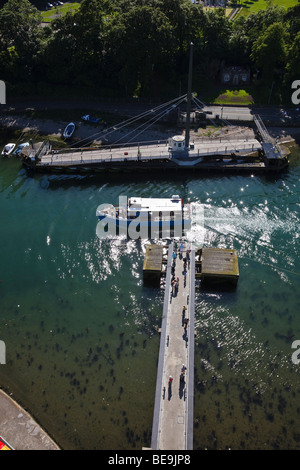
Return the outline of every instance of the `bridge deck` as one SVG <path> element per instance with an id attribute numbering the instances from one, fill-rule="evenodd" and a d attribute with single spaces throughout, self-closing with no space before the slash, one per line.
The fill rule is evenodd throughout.
<path id="1" fill-rule="evenodd" d="M 173 258 L 172 260 L 173 247 L 171 243 L 169 250 L 167 266 L 166 282 L 164 303 L 156 390 L 152 434 L 151 448 L 158 450 L 193 450 L 193 412 L 194 390 L 194 304 L 195 282 L 195 263 L 194 250 L 190 254 L 190 262 L 187 263 L 186 276 L 184 274 L 184 259 L 186 255 L 186 245 L 184 246 L 182 257 L 177 251 L 177 257 L 175 265 L 175 278 L 179 278 L 179 291 L 173 294 L 171 283 Z M 188 327 L 184 328 L 184 317 L 189 318 Z M 184 364 L 184 381 L 179 380 Z M 169 376 L 174 380 L 169 384 Z"/>
<path id="2" fill-rule="evenodd" d="M 60 167 L 87 165 L 110 162 L 115 163 L 127 161 L 166 160 L 170 160 L 172 157 L 181 158 L 183 162 L 192 162 L 193 158 L 216 155 L 230 155 L 233 153 L 249 153 L 261 150 L 261 145 L 256 139 L 231 141 L 223 139 L 217 142 L 212 141 L 200 142 L 196 142 L 193 149 L 190 149 L 188 154 L 186 154 L 186 159 L 184 153 L 173 154 L 169 152 L 166 143 L 159 143 L 155 145 L 126 147 L 106 149 L 104 148 L 69 149 L 68 151 L 50 151 L 40 156 L 40 161 L 36 164 L 40 167 L 62 166 Z"/>

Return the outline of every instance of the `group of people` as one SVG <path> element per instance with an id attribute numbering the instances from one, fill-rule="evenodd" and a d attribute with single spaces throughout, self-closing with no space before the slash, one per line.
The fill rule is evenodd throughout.
<path id="1" fill-rule="evenodd" d="M 180 376 L 180 382 L 182 385 L 185 381 L 185 373 L 186 369 L 187 369 L 185 365 L 183 363 Z"/>
<path id="2" fill-rule="evenodd" d="M 188 265 L 189 268 L 190 264 L 190 251 L 192 251 L 188 249 L 186 252 L 186 256 L 183 258 L 184 266 L 184 270 L 186 270 Z"/>
<path id="3" fill-rule="evenodd" d="M 179 277 L 175 278 L 175 275 L 173 275 L 171 285 L 172 283 L 172 295 L 175 296 L 176 296 L 179 288 Z"/>
<path id="4" fill-rule="evenodd" d="M 186 330 L 188 325 L 189 319 L 190 318 L 186 317 L 186 312 L 187 308 L 188 307 L 184 306 L 182 312 L 182 323 L 183 321 L 184 330 Z"/>
<path id="5" fill-rule="evenodd" d="M 183 384 L 185 381 L 185 372 L 187 368 L 183 363 L 182 366 L 180 376 L 180 384 Z M 173 377 L 171 376 L 169 376 L 169 387 L 171 387 L 173 381 Z"/>
<path id="6" fill-rule="evenodd" d="M 171 280 L 172 290 L 172 295 L 176 297 L 179 287 L 179 277 L 175 278 L 175 268 L 177 256 L 177 252 L 178 248 L 177 242 L 175 242 L 174 245 L 174 249 L 173 254 L 172 256 L 173 260 L 171 268 L 171 272 L 172 276 Z M 183 261 L 183 268 L 184 284 L 184 288 L 186 284 L 187 270 L 190 264 L 190 249 L 186 249 L 186 255 L 183 259 L 183 249 L 184 247 L 182 242 L 179 247 L 179 258 L 184 260 Z"/>
<path id="7" fill-rule="evenodd" d="M 174 249 L 172 257 L 173 259 L 171 270 L 171 274 L 172 276 L 171 280 L 172 290 L 172 295 L 176 297 L 179 287 L 179 278 L 175 276 L 175 268 L 177 256 L 177 252 L 178 248 L 177 241 L 174 244 Z M 183 258 L 183 249 L 184 247 L 182 242 L 179 246 L 179 259 L 183 259 L 183 263 L 184 263 L 183 267 L 183 271 L 185 282 L 186 278 L 187 267 L 189 267 L 190 261 L 190 249 L 186 250 L 186 256 Z M 187 309 L 185 305 L 182 310 L 184 330 L 186 331 L 188 324 L 189 320 L 186 316 L 186 311 Z M 185 381 L 185 375 L 186 367 L 183 363 L 181 370 L 180 377 L 180 384 L 183 385 Z M 169 376 L 169 388 L 172 386 L 173 378 L 172 376 Z"/>

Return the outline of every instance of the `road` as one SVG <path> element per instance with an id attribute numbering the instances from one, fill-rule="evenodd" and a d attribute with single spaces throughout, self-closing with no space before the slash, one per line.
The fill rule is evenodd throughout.
<path id="1" fill-rule="evenodd" d="M 256 114 L 260 115 L 263 121 L 275 121 L 279 123 L 288 123 L 295 119 L 300 123 L 300 112 L 295 110 L 296 108 L 267 107 L 255 106 L 247 107 L 218 105 L 214 105 L 205 107 L 204 109 L 211 112 L 213 117 L 218 115 L 220 119 L 231 120 L 236 120 L 247 121 L 253 120 L 253 115 Z"/>
<path id="2" fill-rule="evenodd" d="M 115 100 L 108 101 L 102 100 L 93 100 L 81 99 L 66 101 L 44 100 L 33 97 L 22 100 L 10 98 L 6 105 L 0 105 L 0 113 L 4 113 L 8 111 L 27 109 L 75 109 L 85 111 L 93 110 L 106 111 L 122 115 L 134 116 L 144 112 L 159 104 L 160 103 L 135 101 Z M 294 119 L 298 120 L 300 125 L 300 112 L 296 110 L 296 106 L 285 107 L 267 106 L 244 106 L 208 105 L 204 108 L 215 114 L 218 114 L 220 118 L 239 120 L 251 120 L 254 114 L 259 114 L 263 120 L 278 121 L 278 124 Z"/>

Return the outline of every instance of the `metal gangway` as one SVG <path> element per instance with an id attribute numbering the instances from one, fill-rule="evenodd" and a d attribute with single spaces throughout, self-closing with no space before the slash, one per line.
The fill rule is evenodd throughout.
<path id="1" fill-rule="evenodd" d="M 254 122 L 260 135 L 262 140 L 261 144 L 264 152 L 265 157 L 267 160 L 282 159 L 284 158 L 281 151 L 280 147 L 274 138 L 271 137 L 264 123 L 259 115 L 254 115 Z"/>

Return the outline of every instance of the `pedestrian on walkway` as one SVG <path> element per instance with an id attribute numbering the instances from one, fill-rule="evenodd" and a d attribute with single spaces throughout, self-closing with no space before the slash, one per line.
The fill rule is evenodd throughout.
<path id="1" fill-rule="evenodd" d="M 175 291 L 176 295 L 177 295 L 179 288 L 179 278 L 177 277 L 175 284 Z"/>
<path id="2" fill-rule="evenodd" d="M 175 296 L 176 292 L 176 280 L 174 276 L 174 279 L 172 281 L 172 295 Z"/>
<path id="3" fill-rule="evenodd" d="M 183 306 L 182 313 L 182 326 L 184 326 L 185 314 L 186 310 L 187 310 L 186 306 Z"/>
<path id="4" fill-rule="evenodd" d="M 187 250 L 186 254 L 186 258 L 188 266 L 189 269 L 190 265 L 190 250 Z"/>

